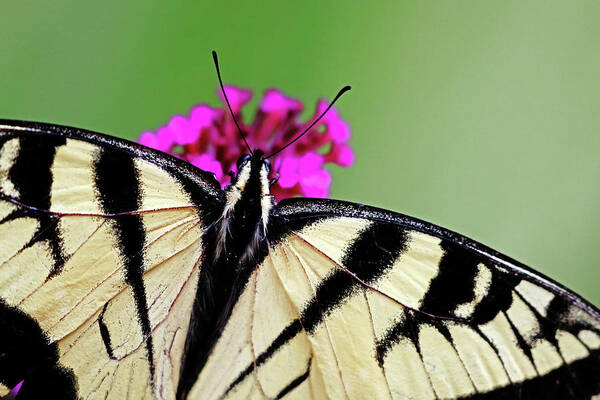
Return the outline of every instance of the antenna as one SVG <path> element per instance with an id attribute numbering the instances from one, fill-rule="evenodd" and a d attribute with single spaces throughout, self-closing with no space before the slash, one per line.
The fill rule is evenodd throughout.
<path id="1" fill-rule="evenodd" d="M 307 128 L 303 132 L 290 142 L 278 150 L 263 158 L 267 159 L 277 154 L 298 140 L 303 136 L 320 121 L 322 117 L 326 114 L 338 99 L 343 94 L 352 88 L 349 86 L 344 86 L 338 93 L 321 115 Z"/>
<path id="2" fill-rule="evenodd" d="M 248 143 L 235 117 L 227 97 L 222 81 L 218 62 L 217 53 L 213 49 L 212 54 L 213 58 L 218 78 L 219 82 L 223 95 L 232 117 L 240 135 L 248 149 L 250 154 L 254 154 Z"/>

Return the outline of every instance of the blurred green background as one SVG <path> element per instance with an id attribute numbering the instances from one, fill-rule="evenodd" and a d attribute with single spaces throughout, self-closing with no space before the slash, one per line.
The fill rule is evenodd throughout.
<path id="1" fill-rule="evenodd" d="M 337 2 L 259 2 L 204 4 L 199 2 L 107 1 L 99 3 L 58 0 L 50 2 L 33 1 L 3 2 L 0 7 L 0 118 L 35 120 L 72 125 L 133 139 L 143 130 L 154 129 L 178 113 L 186 113 L 193 104 L 204 102 L 217 105 L 215 74 L 209 50 L 218 50 L 225 81 L 261 91 L 274 86 L 302 100 L 311 112 L 318 97 L 332 97 L 341 86 L 351 83 L 353 90 L 340 101 L 338 108 L 353 130 L 353 143 L 357 162 L 351 169 L 333 169 L 333 197 L 387 208 L 439 224 L 482 242 L 545 273 L 600 306 L 600 263 L 596 254 L 600 221 L 600 110 L 600 2 L 503 1 L 499 2 L 459 1 L 365 3 Z"/>

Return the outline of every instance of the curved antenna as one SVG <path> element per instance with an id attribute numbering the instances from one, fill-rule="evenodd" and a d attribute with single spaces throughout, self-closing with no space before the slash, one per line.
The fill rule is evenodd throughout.
<path id="1" fill-rule="evenodd" d="M 320 121 L 322 117 L 326 114 L 338 99 L 341 95 L 350 90 L 351 90 L 351 86 L 344 86 L 338 93 L 328 106 L 315 121 L 299 135 L 294 139 L 290 142 L 278 150 L 263 158 L 269 158 L 277 154 L 285 149 L 301 138 L 303 136 Z"/>
<path id="2" fill-rule="evenodd" d="M 217 53 L 213 49 L 212 54 L 213 58 L 218 78 L 219 82 L 223 95 L 232 117 L 240 135 L 248 149 L 250 154 L 254 154 L 248 143 L 235 117 L 227 97 L 222 81 L 218 62 Z"/>

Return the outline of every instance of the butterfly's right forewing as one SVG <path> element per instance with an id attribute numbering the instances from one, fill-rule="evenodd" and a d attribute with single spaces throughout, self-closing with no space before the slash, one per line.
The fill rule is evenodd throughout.
<path id="1" fill-rule="evenodd" d="M 192 398 L 411 398 L 589 398 L 600 393 L 600 321 L 598 311 L 579 297 L 526 268 L 469 240 L 429 224 L 396 214 L 342 202 L 295 199 L 284 202 L 276 211 L 269 227 L 269 253 L 251 276 L 224 331 L 192 391 Z"/>

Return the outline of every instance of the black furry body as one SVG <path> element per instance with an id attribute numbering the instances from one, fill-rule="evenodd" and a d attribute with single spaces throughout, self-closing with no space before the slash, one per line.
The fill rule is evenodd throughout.
<path id="1" fill-rule="evenodd" d="M 185 398 L 206 362 L 211 350 L 218 339 L 249 276 L 257 265 L 267 254 L 267 243 L 264 239 L 261 203 L 262 192 L 259 173 L 262 162 L 262 152 L 256 152 L 247 162 L 244 168 L 251 168 L 248 179 L 241 189 L 241 194 L 230 213 L 225 213 L 225 207 L 213 215 L 218 219 L 208 222 L 208 228 L 203 238 L 203 242 L 209 244 L 201 265 L 199 283 L 190 322 L 191 325 L 186 340 L 186 356 L 182 361 L 181 375 L 177 392 L 177 399 Z M 235 190 L 239 179 L 238 174 L 226 190 L 226 196 Z"/>

